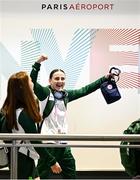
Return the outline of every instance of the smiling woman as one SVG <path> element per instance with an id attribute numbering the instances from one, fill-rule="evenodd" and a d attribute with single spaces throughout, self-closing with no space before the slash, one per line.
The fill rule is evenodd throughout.
<path id="1" fill-rule="evenodd" d="M 110 77 L 112 77 L 111 73 L 107 75 L 102 77 L 94 82 L 91 83 L 79 89 L 71 90 L 64 90 L 66 76 L 64 71 L 60 69 L 56 69 L 51 72 L 49 78 L 49 85 L 45 87 L 41 86 L 37 81 L 38 72 L 39 72 L 41 64 L 40 63 L 48 59 L 47 56 L 42 56 L 38 57 L 40 58 L 35 63 L 31 72 L 31 77 L 34 84 L 34 91 L 40 101 L 42 114 L 44 120 L 40 127 L 42 135 L 43 134 L 66 134 L 68 131 L 68 123 L 66 117 L 66 111 L 67 103 L 85 96 L 95 91 L 100 88 L 100 85 L 104 82 Z M 56 159 L 62 170 L 61 174 L 62 178 L 67 179 L 75 179 L 76 177 L 76 172 L 75 159 L 73 156 L 69 147 L 55 148 L 51 147 L 53 148 L 49 148 L 49 151 L 52 156 Z M 45 158 L 39 160 L 38 166 L 39 174 L 42 179 L 50 178 L 50 177 L 52 173 L 56 173 L 53 168 L 52 169 Z M 55 143 L 59 144 L 66 143 L 68 142 L 56 141 L 51 142 L 51 143 Z M 43 103 L 45 102 L 46 104 Z"/>
<path id="2" fill-rule="evenodd" d="M 50 74 L 49 78 L 49 82 L 52 88 L 56 90 L 56 91 L 60 91 L 63 90 L 63 89 L 65 85 L 65 72 L 63 70 L 59 69 L 54 69 Z"/>

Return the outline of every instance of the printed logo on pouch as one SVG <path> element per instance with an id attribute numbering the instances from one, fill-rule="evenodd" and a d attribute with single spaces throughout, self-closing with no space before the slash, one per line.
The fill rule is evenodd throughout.
<path id="1" fill-rule="evenodd" d="M 110 83 L 107 87 L 108 89 L 112 89 L 113 87 Z"/>

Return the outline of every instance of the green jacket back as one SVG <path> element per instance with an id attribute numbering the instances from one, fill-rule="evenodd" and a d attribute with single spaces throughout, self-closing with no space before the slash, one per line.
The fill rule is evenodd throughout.
<path id="1" fill-rule="evenodd" d="M 137 175 L 136 159 L 135 153 L 135 149 L 126 147 L 122 147 L 121 149 L 120 147 L 120 154 L 121 162 L 127 173 L 128 174 L 132 177 L 136 175 Z M 126 134 L 140 134 L 140 119 L 139 119 L 136 121 L 132 122 L 129 126 L 123 133 Z M 131 143 L 126 141 L 122 141 L 121 144 L 122 145 L 136 144 L 134 143 L 136 142 L 131 142 Z M 139 142 L 138 144 L 140 144 Z"/>

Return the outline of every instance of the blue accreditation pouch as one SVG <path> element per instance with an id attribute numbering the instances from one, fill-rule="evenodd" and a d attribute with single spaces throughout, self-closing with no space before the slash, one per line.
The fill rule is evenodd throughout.
<path id="1" fill-rule="evenodd" d="M 116 83 L 119 79 L 119 76 L 121 72 L 118 68 L 114 67 L 112 67 L 109 72 L 109 73 L 113 73 L 115 77 L 116 75 L 117 79 L 116 81 L 115 78 L 109 78 L 108 80 L 101 84 L 100 88 L 104 98 L 105 99 L 107 104 L 110 104 L 115 102 L 119 100 L 120 98 L 121 100 L 121 95 L 116 84 Z"/>

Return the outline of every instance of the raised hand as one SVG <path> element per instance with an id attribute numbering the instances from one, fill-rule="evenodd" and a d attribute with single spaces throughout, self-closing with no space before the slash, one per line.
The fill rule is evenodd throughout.
<path id="1" fill-rule="evenodd" d="M 37 61 L 37 63 L 40 63 L 48 59 L 49 58 L 45 55 L 41 55 L 41 57 L 40 55 Z"/>

